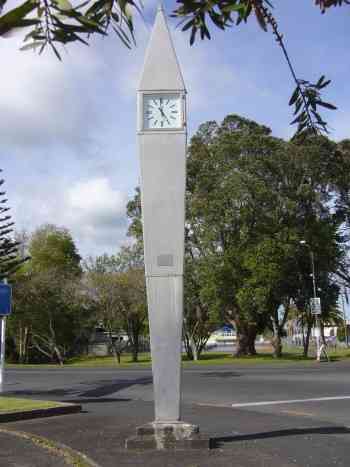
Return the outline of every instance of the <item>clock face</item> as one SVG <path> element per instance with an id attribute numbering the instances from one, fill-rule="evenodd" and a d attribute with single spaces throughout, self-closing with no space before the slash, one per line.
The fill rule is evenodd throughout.
<path id="1" fill-rule="evenodd" d="M 178 129 L 182 127 L 181 102 L 180 94 L 146 94 L 143 98 L 143 129 Z"/>

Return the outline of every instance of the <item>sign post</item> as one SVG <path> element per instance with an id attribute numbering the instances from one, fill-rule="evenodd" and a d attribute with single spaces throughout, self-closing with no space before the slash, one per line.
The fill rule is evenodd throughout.
<path id="1" fill-rule="evenodd" d="M 321 307 L 321 300 L 320 298 L 315 296 L 315 297 L 311 298 L 310 301 L 310 305 L 311 313 L 316 316 L 315 317 L 316 323 L 315 333 L 316 341 L 316 345 L 317 361 L 320 361 L 323 352 L 327 360 L 329 360 L 327 352 L 324 343 L 321 344 L 321 327 L 320 323 Z"/>
<path id="2" fill-rule="evenodd" d="M 5 356 L 5 351 L 6 329 L 6 318 L 11 312 L 11 286 L 7 285 L 7 280 L 5 279 L 4 283 L 0 285 L 0 328 L 1 332 L 0 343 L 0 392 L 4 391 L 3 390 L 4 376 Z"/>

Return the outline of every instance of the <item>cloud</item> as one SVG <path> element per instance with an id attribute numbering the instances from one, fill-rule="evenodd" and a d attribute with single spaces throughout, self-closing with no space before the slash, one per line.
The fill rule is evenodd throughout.
<path id="1" fill-rule="evenodd" d="M 102 224 L 108 227 L 119 221 L 120 216 L 125 214 L 126 198 L 124 193 L 113 189 L 109 180 L 103 177 L 88 180 L 84 182 L 78 182 L 68 190 L 66 197 L 66 203 L 67 207 L 70 211 L 70 216 L 77 223 L 85 222 L 89 224 L 98 226 Z"/>
<path id="2" fill-rule="evenodd" d="M 126 194 L 118 190 L 114 189 L 109 179 L 105 177 L 101 177 L 77 182 L 67 191 L 64 197 L 64 207 L 65 213 L 63 217 L 64 225 L 71 229 L 74 237 L 79 238 L 80 248 L 84 254 L 91 254 L 92 252 L 101 254 L 108 249 L 116 252 L 118 248 L 123 242 L 125 236 L 127 224 L 126 217 L 126 210 L 127 198 Z"/>
<path id="3" fill-rule="evenodd" d="M 83 256 L 101 254 L 107 251 L 111 253 L 116 252 L 121 245 L 125 243 L 125 237 L 127 226 L 126 212 L 127 196 L 124 192 L 114 188 L 111 180 L 105 177 L 99 177 L 83 180 L 75 180 L 67 190 L 66 184 L 60 183 L 55 185 L 48 182 L 33 186 L 25 183 L 11 198 L 15 207 L 12 213 L 13 218 L 16 222 L 16 230 L 24 229 L 32 231 L 42 224 L 50 223 L 68 228 L 77 244 L 79 251 Z"/>

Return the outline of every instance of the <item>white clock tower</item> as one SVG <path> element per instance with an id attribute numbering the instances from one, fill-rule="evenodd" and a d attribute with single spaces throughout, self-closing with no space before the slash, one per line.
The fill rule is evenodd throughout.
<path id="1" fill-rule="evenodd" d="M 203 447 L 203 440 L 197 437 L 198 427 L 182 422 L 180 410 L 181 400 L 181 362 L 182 340 L 184 247 L 185 196 L 186 164 L 186 90 L 162 6 L 160 5 L 157 11 L 155 22 L 148 47 L 138 92 L 138 134 L 141 169 L 141 194 L 145 267 L 150 330 L 155 409 L 155 422 L 137 429 L 138 436 L 127 440 L 127 448 L 137 447 L 170 448 L 176 447 L 179 443 L 185 443 L 187 447 Z"/>

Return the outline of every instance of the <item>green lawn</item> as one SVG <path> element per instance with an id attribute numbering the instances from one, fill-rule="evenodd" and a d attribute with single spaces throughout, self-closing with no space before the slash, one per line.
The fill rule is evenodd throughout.
<path id="1" fill-rule="evenodd" d="M 21 399 L 5 397 L 0 396 L 0 414 L 5 412 L 9 412 L 24 411 L 35 409 L 43 409 L 55 407 L 62 405 L 60 403 L 48 401 L 42 401 L 25 399 Z"/>
<path id="2" fill-rule="evenodd" d="M 312 362 L 315 360 L 314 349 L 310 349 L 310 355 L 307 359 L 303 358 L 301 348 L 286 348 L 285 346 L 282 359 L 275 359 L 272 354 L 271 348 L 262 349 L 258 349 L 258 355 L 251 357 L 243 357 L 239 358 L 233 357 L 231 353 L 215 352 L 204 352 L 199 361 L 195 362 L 188 360 L 186 355 L 183 355 L 183 361 L 184 367 L 194 366 L 217 365 L 244 364 L 285 363 L 302 362 Z M 117 363 L 114 357 L 77 357 L 70 360 L 65 363 L 65 367 L 110 367 L 123 368 L 144 367 L 146 368 L 151 366 L 151 360 L 150 353 L 140 353 L 138 362 L 134 363 L 130 354 L 124 354 L 121 359 L 121 364 Z M 339 348 L 335 350 L 327 350 L 332 361 L 341 360 L 350 358 L 350 349 Z M 48 365 L 29 365 L 9 364 L 8 367 L 29 367 L 54 368 L 59 368 L 59 366 L 54 364 Z"/>

